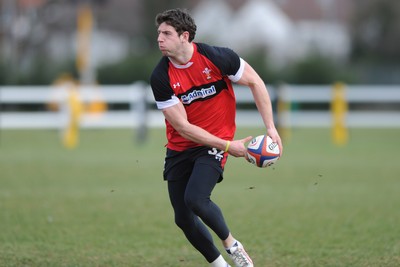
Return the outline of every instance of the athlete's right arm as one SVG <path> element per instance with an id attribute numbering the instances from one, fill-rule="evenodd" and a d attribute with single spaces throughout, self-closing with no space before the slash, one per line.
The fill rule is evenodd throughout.
<path id="1" fill-rule="evenodd" d="M 183 137 L 194 142 L 211 147 L 213 147 L 224 151 L 227 145 L 227 141 L 213 135 L 207 131 L 197 126 L 190 123 L 187 119 L 187 115 L 182 103 L 179 103 L 167 108 L 163 109 L 162 111 L 166 119 L 179 134 Z M 246 139 L 232 141 L 229 147 L 228 153 L 236 157 L 243 157 L 246 153 L 246 149 L 244 143 L 250 141 L 251 137 L 245 138 Z"/>

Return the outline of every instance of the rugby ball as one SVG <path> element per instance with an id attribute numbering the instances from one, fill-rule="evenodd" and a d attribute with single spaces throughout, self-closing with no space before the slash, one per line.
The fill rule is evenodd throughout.
<path id="1" fill-rule="evenodd" d="M 247 147 L 247 153 L 248 161 L 258 167 L 263 168 L 267 167 L 275 163 L 279 158 L 280 154 L 279 147 L 277 143 L 272 141 L 271 137 L 267 135 L 259 135 L 251 140 Z"/>

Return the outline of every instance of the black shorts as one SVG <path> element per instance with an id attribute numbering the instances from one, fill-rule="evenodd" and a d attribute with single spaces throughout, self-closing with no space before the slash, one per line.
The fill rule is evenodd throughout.
<path id="1" fill-rule="evenodd" d="M 213 148 L 202 146 L 192 148 L 182 151 L 175 151 L 167 148 L 164 166 L 164 173 L 163 171 L 164 180 L 170 181 L 174 181 L 184 179 L 189 179 L 192 172 L 193 167 L 195 163 L 199 163 L 206 164 L 213 167 L 219 171 L 220 175 L 218 182 L 221 182 L 223 179 L 223 171 L 224 167 L 228 154 L 221 150 Z"/>

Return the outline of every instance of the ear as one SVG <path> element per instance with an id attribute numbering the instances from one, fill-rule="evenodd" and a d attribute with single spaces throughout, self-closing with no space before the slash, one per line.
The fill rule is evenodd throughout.
<path id="1" fill-rule="evenodd" d="M 180 36 L 181 42 L 187 41 L 188 43 L 189 37 L 189 33 L 190 32 L 187 31 L 183 32 Z"/>

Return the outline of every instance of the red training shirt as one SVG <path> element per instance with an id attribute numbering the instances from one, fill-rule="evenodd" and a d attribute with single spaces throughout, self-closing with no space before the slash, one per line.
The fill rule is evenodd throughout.
<path id="1" fill-rule="evenodd" d="M 235 96 L 231 81 L 237 82 L 243 73 L 244 65 L 244 61 L 231 49 L 206 45 L 202 43 L 192 43 L 194 47 L 194 52 L 192 57 L 188 63 L 184 65 L 177 65 L 171 62 L 168 57 L 163 57 L 153 71 L 151 78 L 151 85 L 158 109 L 164 109 L 181 102 L 187 113 L 187 117 L 189 122 L 202 128 L 212 134 L 225 140 L 233 140 L 236 127 L 235 123 L 236 105 Z M 201 145 L 184 138 L 166 121 L 166 133 L 168 142 L 167 148 L 177 151 L 181 151 Z"/>

